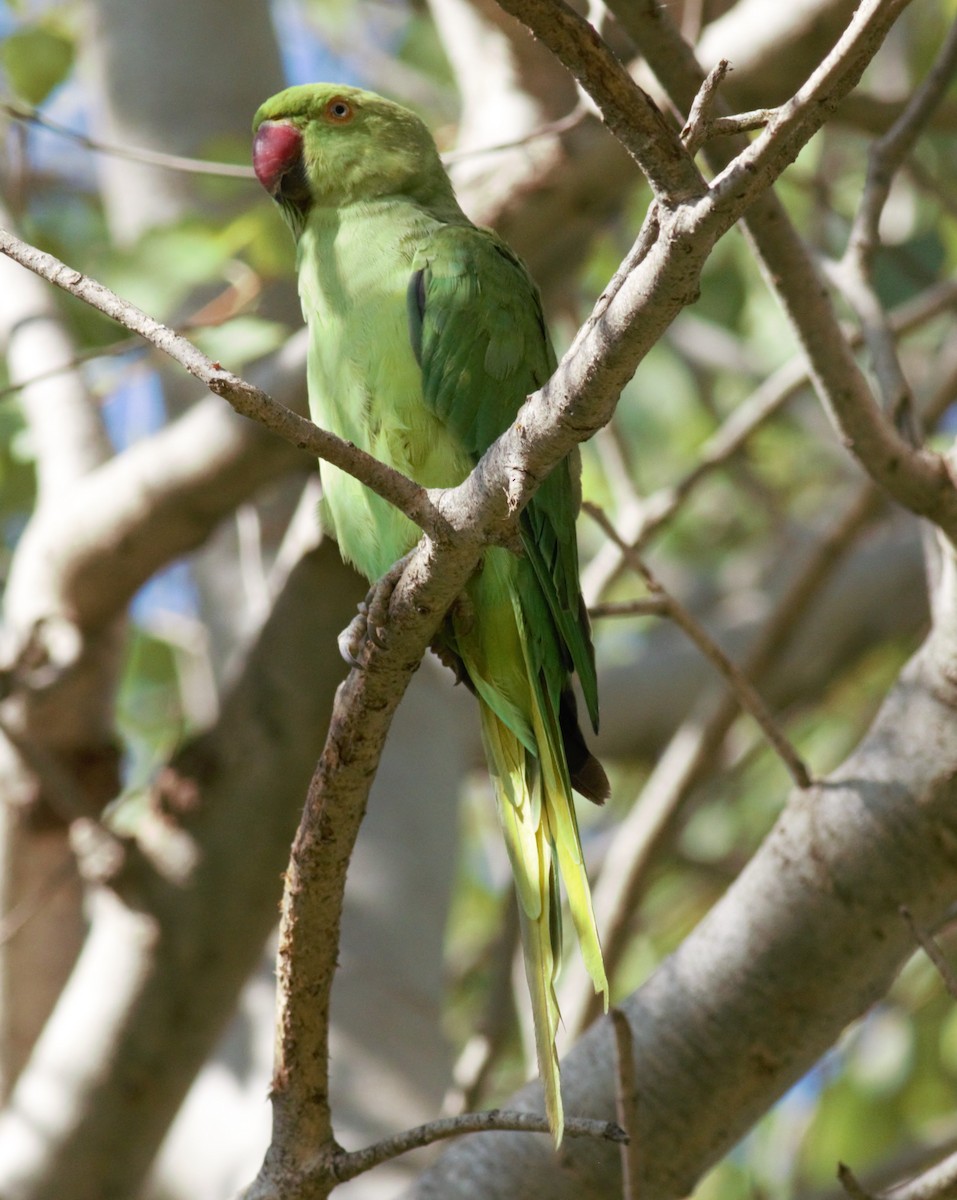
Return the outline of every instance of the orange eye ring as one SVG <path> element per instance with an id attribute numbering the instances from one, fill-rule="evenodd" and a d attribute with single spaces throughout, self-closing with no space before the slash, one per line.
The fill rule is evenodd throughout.
<path id="1" fill-rule="evenodd" d="M 355 115 L 355 110 L 351 102 L 344 97 L 338 95 L 331 98 L 324 107 L 324 116 L 331 122 L 337 124 L 346 124 L 352 121 Z"/>

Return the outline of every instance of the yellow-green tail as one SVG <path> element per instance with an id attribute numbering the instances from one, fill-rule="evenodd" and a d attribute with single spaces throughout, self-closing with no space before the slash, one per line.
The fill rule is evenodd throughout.
<path id="1" fill-rule="evenodd" d="M 531 725 L 539 752 L 537 759 L 485 703 L 480 701 L 483 735 L 502 826 L 517 889 L 524 960 L 532 1007 L 538 1063 L 545 1094 L 546 1115 L 557 1145 L 561 1143 L 564 1122 L 556 1039 L 560 1016 L 555 986 L 561 963 L 562 927 L 559 875 L 564 883 L 584 962 L 598 992 L 603 993 L 607 1011 L 608 989 L 558 724 L 554 714 L 542 713 L 540 705 L 532 705 Z"/>

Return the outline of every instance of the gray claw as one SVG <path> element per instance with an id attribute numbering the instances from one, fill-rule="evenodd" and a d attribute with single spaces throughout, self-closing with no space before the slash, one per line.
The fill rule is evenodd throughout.
<path id="1" fill-rule="evenodd" d="M 368 606 L 364 600 L 359 604 L 357 614 L 342 632 L 338 635 L 337 642 L 340 654 L 349 666 L 361 669 L 362 663 L 359 657 L 368 637 Z"/>
<path id="2" fill-rule="evenodd" d="M 390 568 L 386 574 L 372 585 L 364 601 L 359 604 L 357 614 L 337 638 L 340 654 L 351 667 L 363 668 L 361 655 L 365 645 L 370 642 L 379 649 L 386 649 L 388 645 L 387 625 L 391 598 L 396 585 L 401 576 L 411 555 L 407 554 Z"/>

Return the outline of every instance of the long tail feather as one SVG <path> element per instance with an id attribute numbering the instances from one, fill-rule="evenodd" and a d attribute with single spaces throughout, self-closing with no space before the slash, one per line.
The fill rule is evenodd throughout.
<path id="1" fill-rule="evenodd" d="M 561 1142 L 564 1124 L 556 1040 L 560 1016 L 555 986 L 561 963 L 562 938 L 559 870 L 564 881 L 585 964 L 607 1007 L 608 990 L 568 778 L 559 736 L 557 744 L 546 713 L 533 704 L 532 724 L 540 753 L 538 760 L 484 702 L 481 707 L 483 737 L 492 774 L 497 805 L 518 894 L 524 960 L 532 1007 L 538 1063 L 545 1094 L 546 1114 L 557 1146 Z"/>

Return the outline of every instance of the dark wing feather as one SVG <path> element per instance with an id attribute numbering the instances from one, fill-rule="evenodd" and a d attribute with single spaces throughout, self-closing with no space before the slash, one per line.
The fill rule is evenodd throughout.
<path id="1" fill-rule="evenodd" d="M 411 341 L 422 370 L 424 399 L 475 462 L 514 419 L 526 396 L 543 385 L 556 368 L 555 356 L 547 334 L 538 291 L 520 260 L 493 233 L 470 226 L 443 226 L 416 255 L 407 295 Z M 571 669 L 578 673 L 592 724 L 598 726 L 597 684 L 588 622 L 580 592 L 577 548 L 574 533 L 579 501 L 571 460 L 564 461 L 550 474 L 523 513 L 520 529 L 528 567 L 517 573 L 520 596 L 532 628 L 543 599 L 558 636 L 559 665 L 542 645 L 539 665 L 556 712 Z"/>

